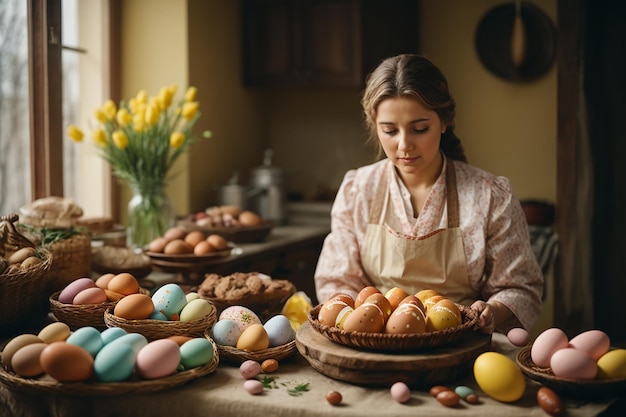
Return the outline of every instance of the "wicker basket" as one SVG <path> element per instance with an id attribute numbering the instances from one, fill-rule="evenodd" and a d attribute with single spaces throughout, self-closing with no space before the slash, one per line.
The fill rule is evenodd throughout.
<path id="1" fill-rule="evenodd" d="M 49 297 L 50 311 L 54 315 L 57 320 L 65 323 L 73 329 L 87 326 L 91 326 L 100 329 L 105 329 L 107 326 L 104 320 L 104 314 L 107 309 L 116 307 L 117 301 L 109 301 L 97 304 L 89 304 L 81 305 L 67 304 L 59 302 L 58 297 L 61 291 L 57 291 Z M 148 295 L 149 291 L 140 287 L 140 293 Z"/>
<path id="2" fill-rule="evenodd" d="M 214 342 L 210 340 L 213 346 L 213 356 L 210 362 L 202 366 L 179 372 L 166 377 L 150 380 L 142 380 L 137 377 L 128 381 L 118 382 L 86 382 L 60 383 L 50 377 L 43 377 L 38 379 L 22 378 L 4 369 L 4 366 L 0 366 L 0 380 L 9 390 L 30 393 L 45 393 L 80 396 L 111 396 L 125 394 L 139 394 L 156 392 L 174 388 L 215 372 L 220 362 L 219 352 Z"/>
<path id="3" fill-rule="evenodd" d="M 253 360 L 259 362 L 269 359 L 274 359 L 278 361 L 288 358 L 297 352 L 296 340 L 293 340 L 285 344 L 254 352 L 235 348 L 235 347 L 217 344 L 216 345 L 220 353 L 220 357 L 222 360 L 232 362 L 236 364 L 240 364 L 247 360 Z M 209 340 L 213 340 L 211 338 L 210 329 L 206 329 L 204 336 Z"/>
<path id="4" fill-rule="evenodd" d="M 611 396 L 618 394 L 623 396 L 626 391 L 626 378 L 616 379 L 603 379 L 585 380 L 556 377 L 550 368 L 542 368 L 535 365 L 531 358 L 531 347 L 528 346 L 521 349 L 516 356 L 516 362 L 521 371 L 528 377 L 564 396 L 589 399 L 594 399 Z"/>
<path id="5" fill-rule="evenodd" d="M 13 268 L 8 268 L 0 274 L 0 329 L 9 328 L 18 328 L 20 324 L 40 316 L 44 317 L 48 310 L 47 293 L 46 293 L 53 256 L 48 250 L 36 247 L 33 243 L 17 231 L 14 224 L 20 218 L 15 214 L 0 217 L 0 255 L 5 255 L 5 248 L 10 247 L 14 249 L 24 247 L 32 247 L 36 249 L 37 256 L 41 258 L 43 262 L 24 270 Z"/>
<path id="6" fill-rule="evenodd" d="M 459 339 L 467 332 L 474 330 L 478 317 L 476 313 L 468 307 L 457 304 L 463 317 L 463 323 L 456 327 L 443 330 L 422 333 L 404 334 L 371 333 L 359 332 L 347 332 L 338 328 L 320 324 L 318 315 L 322 305 L 320 304 L 309 311 L 308 320 L 312 328 L 319 332 L 334 342 L 353 347 L 367 350 L 397 352 L 408 352 L 429 349 L 449 344 Z"/>
<path id="7" fill-rule="evenodd" d="M 48 248 L 54 257 L 50 272 L 50 284 L 49 291 L 55 291 L 60 290 L 77 278 L 89 276 L 92 269 L 92 256 L 91 239 L 88 231 L 84 230 L 64 240 L 55 242 L 49 245 Z"/>
<path id="8" fill-rule="evenodd" d="M 175 321 L 164 321 L 151 319 L 135 320 L 128 320 L 114 315 L 111 308 L 106 309 L 104 313 L 104 321 L 107 327 L 120 327 L 128 332 L 139 333 L 146 337 L 150 341 L 176 335 L 180 335 L 194 337 L 204 337 L 205 331 L 213 326 L 216 322 L 217 314 L 215 306 L 211 304 L 212 308 L 208 314 L 201 318 L 187 322 Z"/>

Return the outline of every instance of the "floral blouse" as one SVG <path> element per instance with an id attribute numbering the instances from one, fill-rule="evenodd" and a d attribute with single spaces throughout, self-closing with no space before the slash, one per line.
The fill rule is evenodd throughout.
<path id="1" fill-rule="evenodd" d="M 506 305 L 515 316 L 501 325 L 499 331 L 521 326 L 529 330 L 540 314 L 543 291 L 543 276 L 531 246 L 527 223 L 519 202 L 514 195 L 508 178 L 494 175 L 462 162 L 455 161 L 461 231 L 466 258 L 469 283 L 484 301 L 496 300 Z M 409 193 L 397 174 L 393 165 L 387 158 L 375 163 L 349 171 L 345 174 L 331 211 L 331 231 L 325 240 L 318 262 L 315 277 L 318 302 L 324 302 L 335 292 L 342 291 L 354 296 L 365 286 L 372 285 L 361 266 L 361 249 L 368 223 L 379 223 L 386 192 L 390 193 L 388 210 L 392 211 L 390 227 L 403 234 L 420 237 L 447 226 L 447 217 L 445 185 L 445 166 L 430 193 L 418 218 L 413 217 Z"/>

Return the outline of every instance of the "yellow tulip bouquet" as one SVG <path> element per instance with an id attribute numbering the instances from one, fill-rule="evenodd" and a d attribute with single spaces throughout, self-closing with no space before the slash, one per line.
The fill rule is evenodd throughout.
<path id="1" fill-rule="evenodd" d="M 129 203 L 128 246 L 138 248 L 143 247 L 156 237 L 160 236 L 174 223 L 174 212 L 164 191 L 170 169 L 178 158 L 196 139 L 191 133 L 193 127 L 200 116 L 196 87 L 188 87 L 184 97 L 173 107 L 172 102 L 177 90 L 176 86 L 162 87 L 157 96 L 149 97 L 145 90 L 139 91 L 136 96 L 127 101 L 120 101 L 119 108 L 112 100 L 108 100 L 94 112 L 98 124 L 93 133 L 93 139 L 104 159 L 111 165 L 114 176 L 128 183 L 135 194 Z M 67 128 L 67 134 L 74 142 L 82 142 L 84 137 L 82 130 L 73 124 Z M 202 135 L 209 138 L 210 132 L 206 131 Z"/>

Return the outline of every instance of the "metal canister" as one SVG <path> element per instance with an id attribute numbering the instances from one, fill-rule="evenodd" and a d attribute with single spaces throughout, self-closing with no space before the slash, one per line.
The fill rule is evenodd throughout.
<path id="1" fill-rule="evenodd" d="M 267 149 L 264 154 L 263 165 L 257 167 L 252 170 L 250 181 L 250 187 L 256 191 L 252 199 L 252 207 L 260 216 L 267 220 L 278 224 L 282 224 L 286 222 L 285 195 L 285 182 L 283 170 L 277 167 L 272 165 L 273 150 Z"/>

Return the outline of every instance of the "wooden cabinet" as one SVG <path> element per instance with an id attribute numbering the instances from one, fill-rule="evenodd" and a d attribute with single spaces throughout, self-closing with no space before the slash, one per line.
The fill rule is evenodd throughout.
<path id="1" fill-rule="evenodd" d="M 361 86 L 367 73 L 383 58 L 402 52 L 418 52 L 417 22 L 418 16 L 418 0 L 395 0 L 391 2 L 382 2 L 374 0 L 242 0 L 242 21 L 244 76 L 244 83 L 246 87 L 281 86 Z"/>

